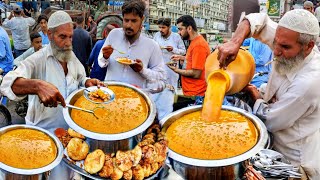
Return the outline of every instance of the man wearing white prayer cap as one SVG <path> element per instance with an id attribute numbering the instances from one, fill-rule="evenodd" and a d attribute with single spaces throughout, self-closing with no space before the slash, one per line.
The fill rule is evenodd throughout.
<path id="1" fill-rule="evenodd" d="M 72 21 L 69 15 L 62 11 L 57 11 L 51 15 L 48 21 L 48 36 L 51 44 L 36 52 L 21 62 L 20 66 L 14 71 L 9 72 L 3 79 L 0 89 L 0 93 L 8 97 L 9 99 L 19 101 L 28 95 L 28 110 L 25 119 L 27 124 L 37 126 L 48 130 L 53 133 L 56 128 L 62 128 L 67 129 L 68 127 L 64 119 L 62 111 L 65 106 L 65 99 L 69 94 L 78 89 L 79 86 L 87 86 L 104 85 L 97 79 L 90 79 L 86 77 L 84 68 L 80 62 L 72 51 L 72 44 L 73 28 Z M 70 180 L 70 172 L 62 163 L 52 170 L 49 179 L 58 180 Z M 3 179 L 0 174 L 0 179 Z"/>
<path id="2" fill-rule="evenodd" d="M 244 20 L 240 23 L 234 35 L 230 41 L 219 47 L 219 61 L 221 67 L 225 67 L 236 57 L 238 50 L 244 39 L 251 36 L 260 40 L 270 46 L 273 50 L 275 59 L 272 65 L 273 67 L 264 96 L 262 98 L 254 86 L 249 85 L 245 89 L 251 96 L 254 102 L 253 111 L 257 116 L 264 120 L 267 129 L 271 132 L 274 137 L 274 149 L 283 154 L 294 166 L 299 167 L 301 173 L 303 174 L 302 179 L 320 179 L 320 92 L 318 89 L 320 82 L 320 54 L 315 44 L 316 40 L 319 35 L 319 25 L 315 16 L 308 11 L 301 9 L 297 9 L 288 12 L 280 19 L 279 24 L 275 23 L 265 14 L 256 13 L 247 15 Z"/>
<path id="3" fill-rule="evenodd" d="M 303 5 L 303 9 L 304 9 L 312 13 L 314 13 L 314 6 L 312 2 L 310 1 L 305 1 Z"/>

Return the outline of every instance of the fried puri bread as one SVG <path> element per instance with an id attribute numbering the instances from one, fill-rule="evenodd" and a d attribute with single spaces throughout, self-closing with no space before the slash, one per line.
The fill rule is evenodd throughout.
<path id="1" fill-rule="evenodd" d="M 85 159 L 89 151 L 89 147 L 87 143 L 83 140 L 78 138 L 72 138 L 68 144 L 67 147 L 67 153 L 70 158 L 74 160 L 81 160 Z"/>
<path id="2" fill-rule="evenodd" d="M 82 139 L 85 139 L 85 136 L 77 132 L 70 128 L 68 129 L 68 133 L 70 136 Z"/>
<path id="3" fill-rule="evenodd" d="M 84 168 L 88 173 L 93 174 L 97 173 L 98 172 L 103 168 L 105 161 L 105 155 L 103 151 L 99 149 L 98 149 L 94 151 L 93 152 L 88 154 L 84 162 Z"/>

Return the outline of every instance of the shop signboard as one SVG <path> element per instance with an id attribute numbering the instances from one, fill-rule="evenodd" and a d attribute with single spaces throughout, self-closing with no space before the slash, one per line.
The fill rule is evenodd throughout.
<path id="1" fill-rule="evenodd" d="M 269 16 L 274 17 L 280 17 L 281 12 L 280 11 L 280 0 L 269 0 L 268 3 L 269 1 L 268 6 L 269 4 L 268 8 L 268 12 L 267 12 Z"/>

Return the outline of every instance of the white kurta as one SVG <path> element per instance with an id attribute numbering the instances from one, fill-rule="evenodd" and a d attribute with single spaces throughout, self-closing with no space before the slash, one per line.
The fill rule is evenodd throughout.
<path id="1" fill-rule="evenodd" d="M 301 166 L 311 179 L 320 179 L 320 94 L 318 87 L 320 83 L 320 54 L 316 46 L 312 51 L 304 60 L 304 62 L 296 72 L 289 73 L 285 75 L 280 75 L 273 69 L 269 79 L 265 94 L 263 99 L 257 100 L 254 106 L 254 112 L 260 117 L 264 117 L 267 128 L 274 136 L 274 148 L 285 155 L 291 163 L 297 166 Z M 275 22 L 271 21 L 267 15 L 263 14 L 252 14 L 245 17 L 250 21 L 252 36 L 267 44 L 272 48 L 272 44 L 274 39 L 277 26 Z M 274 95 L 277 99 L 275 103 L 267 103 Z"/>
<path id="2" fill-rule="evenodd" d="M 40 79 L 49 82 L 57 87 L 64 98 L 67 98 L 68 95 L 75 90 L 78 89 L 79 85 L 83 85 L 87 79 L 85 76 L 85 72 L 83 66 L 73 53 L 71 59 L 67 64 L 68 70 L 68 74 L 65 76 L 63 68 L 59 62 L 53 57 L 52 52 L 51 46 L 50 45 L 34 53 L 23 61 L 21 63 L 16 70 L 8 73 L 3 79 L 3 81 L 0 87 L 0 91 L 11 100 L 15 100 L 17 101 L 22 99 L 26 96 L 18 96 L 14 94 L 11 87 L 14 81 L 19 77 L 27 78 L 32 79 Z M 45 107 L 40 101 L 39 97 L 36 95 L 28 95 L 28 109 L 27 114 L 25 118 L 26 124 L 38 126 L 53 132 L 56 128 L 61 127 L 67 129 L 68 127 L 63 117 L 62 110 L 63 107 L 61 106 L 54 108 Z"/>
<path id="3" fill-rule="evenodd" d="M 164 62 L 162 58 L 162 54 L 159 45 L 153 40 L 144 36 L 140 35 L 138 39 L 132 44 L 126 39 L 125 34 L 122 28 L 116 28 L 111 31 L 108 36 L 103 46 L 111 45 L 113 48 L 126 53 L 121 55 L 118 51 L 114 50 L 108 60 L 104 58 L 101 50 L 98 57 L 98 62 L 100 67 L 107 67 L 107 72 L 105 80 L 112 81 L 118 81 L 136 85 L 142 88 L 147 88 L 147 80 L 151 81 L 158 84 L 154 86 L 165 87 L 166 73 L 164 67 Z M 134 60 L 139 58 L 143 63 L 143 70 L 140 72 L 135 72 L 130 66 L 121 64 L 115 60 L 119 57 L 127 57 Z"/>

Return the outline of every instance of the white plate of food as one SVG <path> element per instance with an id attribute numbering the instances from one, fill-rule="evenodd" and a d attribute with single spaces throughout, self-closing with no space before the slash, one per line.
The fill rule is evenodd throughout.
<path id="1" fill-rule="evenodd" d="M 116 61 L 121 64 L 125 65 L 129 65 L 137 63 L 135 62 L 137 61 L 128 58 L 126 57 L 119 57 L 115 59 L 117 60 Z"/>

